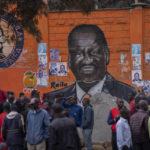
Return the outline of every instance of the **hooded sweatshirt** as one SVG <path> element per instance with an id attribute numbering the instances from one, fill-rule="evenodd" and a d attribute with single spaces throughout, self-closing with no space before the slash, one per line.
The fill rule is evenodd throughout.
<path id="1" fill-rule="evenodd" d="M 4 139 L 6 142 L 7 146 L 16 145 L 23 145 L 24 141 L 24 123 L 23 116 L 18 113 L 14 111 L 11 111 L 4 119 L 2 127 L 2 135 Z"/>

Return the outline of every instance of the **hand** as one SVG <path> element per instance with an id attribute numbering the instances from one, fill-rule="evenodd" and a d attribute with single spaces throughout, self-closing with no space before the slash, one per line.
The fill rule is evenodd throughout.
<path id="1" fill-rule="evenodd" d="M 115 119 L 117 122 L 120 118 L 120 115 L 117 115 Z"/>

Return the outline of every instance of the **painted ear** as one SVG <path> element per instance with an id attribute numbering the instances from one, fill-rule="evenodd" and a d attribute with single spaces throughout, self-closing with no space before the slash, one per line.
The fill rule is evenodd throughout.
<path id="1" fill-rule="evenodd" d="M 109 50 L 105 50 L 104 55 L 105 61 L 107 66 L 109 63 L 109 59 L 110 53 L 109 55 Z"/>
<path id="2" fill-rule="evenodd" d="M 71 68 L 71 57 L 72 56 L 68 55 L 68 60 L 69 68 Z"/>

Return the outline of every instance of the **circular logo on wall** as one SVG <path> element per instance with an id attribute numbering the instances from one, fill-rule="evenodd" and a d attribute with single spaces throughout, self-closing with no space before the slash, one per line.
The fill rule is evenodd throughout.
<path id="1" fill-rule="evenodd" d="M 10 14 L 6 13 L 8 12 L 3 12 L 3 13 L 0 17 L 1 18 L 0 21 L 0 68 L 7 68 L 14 64 L 19 57 L 22 51 L 24 43 L 24 33 L 19 23 L 16 18 L 13 18 L 15 23 L 8 26 L 8 21 Z"/>
<path id="2" fill-rule="evenodd" d="M 28 88 L 34 88 L 37 84 L 37 80 L 36 73 L 35 73 L 31 71 L 27 71 L 24 75 L 23 82 L 25 87 Z"/>

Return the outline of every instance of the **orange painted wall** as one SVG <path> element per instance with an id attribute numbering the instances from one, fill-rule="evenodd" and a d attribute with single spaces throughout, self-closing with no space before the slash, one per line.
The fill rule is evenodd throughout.
<path id="1" fill-rule="evenodd" d="M 48 17 L 39 18 L 40 22 L 39 27 L 42 33 L 43 39 L 40 43 L 47 43 L 47 47 L 48 64 L 50 61 L 49 54 L 49 49 L 59 49 L 62 62 L 68 62 L 68 49 L 67 45 L 68 45 L 67 39 L 70 31 L 76 26 L 80 24 L 95 24 L 99 26 L 103 30 L 106 37 L 111 54 L 110 57 L 110 63 L 108 67 L 108 71 L 118 80 L 122 81 L 126 83 L 131 84 L 131 73 L 132 69 L 131 52 L 131 44 L 142 44 L 142 63 L 143 79 L 148 81 L 149 77 L 149 70 L 150 66 L 145 66 L 145 52 L 150 52 L 150 44 L 149 46 L 150 38 L 150 9 L 148 8 L 144 9 L 140 8 L 134 8 L 136 9 L 124 10 L 101 10 L 93 12 L 88 15 L 84 15 L 80 12 L 66 12 L 62 13 L 54 12 L 48 13 Z M 20 63 L 19 59 L 12 67 L 0 70 L 0 88 L 8 91 L 14 91 L 17 96 L 25 88 L 23 84 L 23 77 L 25 72 L 30 70 L 37 73 L 38 67 L 38 53 L 37 55 L 38 44 L 34 38 L 30 35 L 25 32 L 24 49 L 28 52 L 23 56 L 29 61 Z M 41 95 L 46 92 L 56 90 L 51 88 L 51 82 L 56 81 L 62 81 L 67 82 L 70 86 L 75 80 L 74 76 L 69 69 L 68 76 L 64 77 L 53 76 L 49 76 L 49 87 L 35 87 L 40 91 Z M 124 64 L 120 64 L 120 55 L 122 51 L 127 57 Z M 28 97 L 31 93 L 27 93 Z"/>

